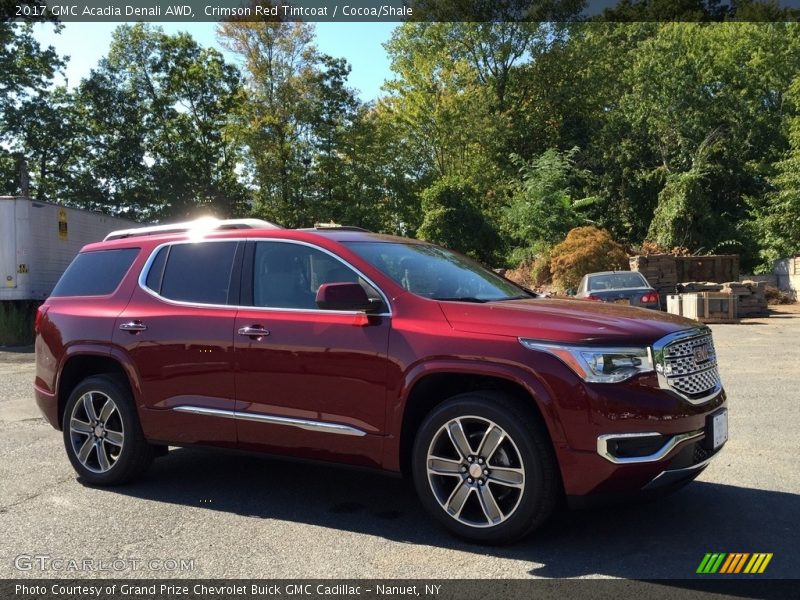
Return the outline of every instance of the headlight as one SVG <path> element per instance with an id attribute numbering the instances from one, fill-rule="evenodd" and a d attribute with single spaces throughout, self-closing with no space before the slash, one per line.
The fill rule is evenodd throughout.
<path id="1" fill-rule="evenodd" d="M 600 347 L 552 344 L 535 340 L 520 338 L 520 343 L 527 348 L 548 353 L 558 358 L 568 366 L 585 381 L 596 383 L 614 383 L 624 381 L 638 374 L 650 372 L 654 370 L 652 357 L 648 348 L 628 348 Z"/>

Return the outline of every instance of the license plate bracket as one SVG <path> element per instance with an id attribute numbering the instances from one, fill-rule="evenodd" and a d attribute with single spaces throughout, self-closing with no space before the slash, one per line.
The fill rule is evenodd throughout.
<path id="1" fill-rule="evenodd" d="M 727 409 L 721 409 L 708 417 L 706 431 L 706 446 L 712 450 L 716 450 L 723 446 L 728 441 L 728 416 Z"/>

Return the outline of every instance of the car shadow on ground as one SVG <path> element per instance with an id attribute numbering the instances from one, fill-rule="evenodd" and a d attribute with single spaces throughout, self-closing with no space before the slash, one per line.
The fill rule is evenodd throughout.
<path id="1" fill-rule="evenodd" d="M 774 552 L 767 574 L 771 577 L 798 577 L 800 538 L 796 525 L 800 509 L 800 495 L 696 481 L 679 492 L 656 501 L 576 511 L 559 510 L 545 527 L 523 542 L 507 547 L 477 546 L 450 536 L 425 514 L 409 481 L 374 473 L 234 453 L 182 447 L 157 460 L 144 478 L 135 483 L 105 491 L 139 498 L 238 514 L 251 518 L 284 520 L 378 536 L 401 542 L 441 547 L 534 563 L 531 569 L 518 574 L 554 578 L 594 575 L 639 579 L 692 577 L 706 552 Z"/>

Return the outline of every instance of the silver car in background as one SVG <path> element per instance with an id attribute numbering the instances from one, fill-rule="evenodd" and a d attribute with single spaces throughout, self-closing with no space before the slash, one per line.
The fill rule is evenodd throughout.
<path id="1" fill-rule="evenodd" d="M 659 310 L 660 306 L 660 300 L 658 292 L 650 286 L 644 276 L 637 272 L 627 271 L 611 271 L 609 272 L 600 272 L 584 275 L 576 292 L 576 297 L 580 299 L 628 305 Z"/>

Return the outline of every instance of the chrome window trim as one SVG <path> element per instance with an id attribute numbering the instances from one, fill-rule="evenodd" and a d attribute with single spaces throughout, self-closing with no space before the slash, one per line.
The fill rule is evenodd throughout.
<path id="1" fill-rule="evenodd" d="M 388 311 L 377 313 L 366 313 L 370 316 L 381 317 L 392 317 L 391 305 L 387 296 L 380 287 L 360 270 L 334 253 L 317 245 L 303 241 L 272 238 L 248 238 L 222 238 L 191 240 L 177 240 L 165 242 L 155 247 L 145 263 L 138 277 L 138 285 L 141 290 L 153 297 L 167 304 L 184 307 L 259 311 L 268 312 L 318 314 L 349 315 L 353 316 L 366 314 L 362 311 L 327 310 L 319 309 L 266 307 L 226 304 L 209 304 L 176 300 L 167 298 L 147 287 L 146 282 L 148 275 L 156 256 L 164 247 L 185 244 L 210 243 L 269 242 L 296 244 L 318 250 L 332 257 L 353 271 L 375 289 L 381 297 Z"/>
<path id="2" fill-rule="evenodd" d="M 717 396 L 722 389 L 721 378 L 717 381 L 716 385 L 700 398 L 691 398 L 670 385 L 667 377 L 663 371 L 664 359 L 663 354 L 666 347 L 676 342 L 684 342 L 696 338 L 707 336 L 713 337 L 711 329 L 705 325 L 700 325 L 690 329 L 679 331 L 665 336 L 654 342 L 651 348 L 652 354 L 652 360 L 660 388 L 674 393 L 683 399 L 695 405 L 703 404 Z M 713 364 L 692 374 L 702 373 L 719 366 L 717 361 Z"/>
<path id="3" fill-rule="evenodd" d="M 233 411 L 188 405 L 172 407 L 172 411 L 241 420 L 294 427 L 310 431 L 362 437 L 368 434 L 363 430 L 343 424 L 320 421 L 251 413 Z"/>
<path id="4" fill-rule="evenodd" d="M 663 434 L 657 432 L 614 434 L 606 434 L 598 436 L 597 443 L 597 453 L 602 457 L 615 464 L 637 464 L 653 462 L 660 460 L 667 456 L 673 449 L 684 442 L 704 436 L 704 429 L 695 431 L 674 435 L 668 439 L 662 447 L 652 454 L 639 457 L 630 457 L 620 458 L 612 455 L 608 449 L 608 442 L 612 440 L 623 439 L 628 439 L 652 436 L 662 436 Z"/>

